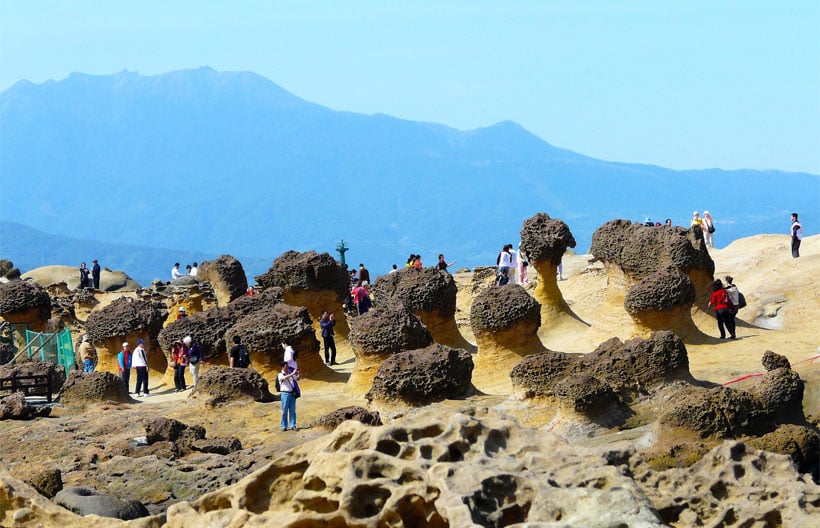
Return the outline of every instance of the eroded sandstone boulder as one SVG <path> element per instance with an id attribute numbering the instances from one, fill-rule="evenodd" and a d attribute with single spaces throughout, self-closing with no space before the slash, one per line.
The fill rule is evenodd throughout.
<path id="1" fill-rule="evenodd" d="M 218 306 L 224 306 L 244 295 L 248 287 L 247 278 L 241 263 L 235 258 L 229 255 L 223 255 L 214 260 L 201 262 L 197 274 L 196 280 L 210 282 L 218 300 Z"/>
<path id="2" fill-rule="evenodd" d="M 111 401 L 111 402 L 128 403 L 133 402 L 123 385 L 122 380 L 116 375 L 110 372 L 98 371 L 87 373 L 74 371 L 70 373 L 63 387 L 60 397 L 62 403 L 76 404 Z"/>
<path id="3" fill-rule="evenodd" d="M 30 280 L 44 287 L 48 287 L 60 285 L 67 290 L 78 290 L 80 281 L 78 267 L 61 265 L 51 265 L 37 268 L 26 272 L 22 277 L 26 280 Z M 140 288 L 140 284 L 131 278 L 127 273 L 103 267 L 100 274 L 100 291 L 112 292 L 119 291 L 133 291 Z"/>
<path id="4" fill-rule="evenodd" d="M 346 420 L 354 420 L 367 425 L 376 426 L 383 425 L 379 413 L 375 411 L 370 411 L 363 407 L 359 406 L 351 406 L 338 409 L 319 418 L 310 426 L 315 427 L 321 427 L 333 430 Z"/>
<path id="5" fill-rule="evenodd" d="M 141 502 L 134 500 L 122 500 L 116 497 L 100 493 L 90 487 L 82 486 L 70 486 L 60 491 L 53 499 L 56 504 L 82 516 L 92 515 L 127 520 L 150 516 L 149 512 Z"/>
<path id="6" fill-rule="evenodd" d="M 41 494 L 48 498 L 52 498 L 63 489 L 62 475 L 60 469 L 55 467 L 51 467 L 43 470 L 34 475 L 27 483 L 36 489 Z"/>
<path id="7" fill-rule="evenodd" d="M 473 360 L 468 352 L 438 344 L 433 344 L 423 349 L 413 350 L 394 354 L 387 358 L 378 370 L 371 389 L 364 397 L 370 401 L 395 402 L 417 406 L 447 399 L 462 398 L 472 391 L 471 377 L 473 368 Z"/>
<path id="8" fill-rule="evenodd" d="M 37 284 L 21 280 L 14 280 L 4 283 L 0 283 L 0 316 L 10 323 L 27 323 L 31 330 L 40 332 L 44 331 L 47 322 L 51 315 L 51 300 L 46 290 Z"/>
<path id="9" fill-rule="evenodd" d="M 524 398 L 531 398 L 549 396 L 553 395 L 553 389 L 556 383 L 575 372 L 579 361 L 579 355 L 560 352 L 549 350 L 527 356 L 514 366 L 510 374 L 514 389 Z"/>
<path id="10" fill-rule="evenodd" d="M 745 443 L 756 449 L 761 449 L 769 452 L 787 455 L 792 459 L 801 473 L 808 473 L 817 481 L 820 476 L 820 434 L 808 425 L 784 424 L 778 426 L 775 430 L 759 437 L 749 437 L 744 439 Z"/>
<path id="11" fill-rule="evenodd" d="M 40 417 L 45 417 L 51 415 L 52 407 L 36 407 L 28 404 L 24 395 L 20 392 L 16 392 L 4 397 L 0 401 L 0 420 L 28 420 Z"/>
<path id="12" fill-rule="evenodd" d="M 19 279 L 21 274 L 19 269 L 15 267 L 11 261 L 4 259 L 0 259 L 0 279 L 5 279 L 5 281 L 9 281 Z"/>
<path id="13" fill-rule="evenodd" d="M 789 360 L 785 357 L 772 351 L 767 350 L 762 357 L 761 362 L 766 371 L 770 371 L 781 368 L 790 369 L 791 367 Z"/>
<path id="14" fill-rule="evenodd" d="M 691 319 L 690 311 L 696 296 L 695 288 L 688 276 L 673 266 L 668 266 L 646 276 L 631 287 L 628 292 L 624 301 L 624 308 L 640 326 L 652 330 L 670 330 L 679 335 L 695 335 L 698 331 Z"/>
<path id="15" fill-rule="evenodd" d="M 203 400 L 212 405 L 221 404 L 243 404 L 249 401 L 270 402 L 274 400 L 274 396 L 269 390 L 268 383 L 259 373 L 252 369 L 237 368 L 233 369 L 220 366 L 215 366 L 209 368 L 202 373 L 189 398 L 197 400 Z"/>

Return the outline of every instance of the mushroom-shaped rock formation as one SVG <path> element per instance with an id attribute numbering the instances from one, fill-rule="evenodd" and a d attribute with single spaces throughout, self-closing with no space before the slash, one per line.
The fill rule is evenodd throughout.
<path id="1" fill-rule="evenodd" d="M 395 303 L 374 308 L 362 315 L 351 319 L 351 327 L 349 339 L 356 358 L 354 369 L 348 382 L 348 389 L 351 393 L 364 394 L 372 386 L 373 380 L 379 368 L 386 359 L 395 353 L 423 348 L 433 343 L 432 337 L 422 322 L 403 305 Z"/>
<path id="2" fill-rule="evenodd" d="M 5 259 L 0 259 L 0 282 L 4 282 L 19 279 L 21 274 L 19 269 L 14 266 L 13 262 Z"/>
<path id="3" fill-rule="evenodd" d="M 97 371 L 88 373 L 74 371 L 70 373 L 63 387 L 60 397 L 62 403 L 73 404 L 78 404 L 98 402 L 118 402 L 123 403 L 134 402 L 128 394 L 120 378 L 116 375 L 110 372 Z"/>
<path id="4" fill-rule="evenodd" d="M 433 402 L 464 397 L 472 391 L 471 376 L 473 368 L 473 362 L 469 352 L 459 349 L 455 349 L 439 344 L 434 344 L 422 349 L 402 352 L 392 355 L 383 363 L 374 379 L 373 387 L 364 397 L 369 401 L 405 404 L 413 406 L 425 405 Z"/>
<path id="5" fill-rule="evenodd" d="M 132 351 L 136 346 L 138 339 L 144 339 L 148 355 L 149 369 L 165 374 L 167 366 L 166 358 L 155 345 L 167 313 L 165 305 L 160 302 L 151 302 L 123 297 L 90 314 L 86 325 L 88 335 L 96 347 L 99 359 L 97 369 L 118 373 L 117 355 L 123 342 L 129 342 Z"/>
<path id="6" fill-rule="evenodd" d="M 77 267 L 61 265 L 51 265 L 37 268 L 26 272 L 22 277 L 26 280 L 30 280 L 44 287 L 57 284 L 63 283 L 68 290 L 75 290 L 79 288 L 80 277 Z M 123 271 L 117 271 L 102 267 L 100 277 L 100 291 L 110 292 L 121 291 L 133 291 L 140 288 L 140 284 Z"/>
<path id="7" fill-rule="evenodd" d="M 203 400 L 210 405 L 236 403 L 243 404 L 251 400 L 259 402 L 269 402 L 275 399 L 274 395 L 270 392 L 267 381 L 257 372 L 249 368 L 231 368 L 216 366 L 206 370 L 200 377 L 189 398 L 197 400 Z"/>
<path id="8" fill-rule="evenodd" d="M 499 372 L 508 372 L 526 355 L 543 351 L 544 347 L 540 341 L 537 334 L 541 321 L 541 312 L 539 303 L 527 293 L 523 287 L 516 285 L 492 286 L 481 291 L 473 301 L 470 311 L 471 328 L 478 346 L 478 352 L 475 358 L 475 369 L 473 375 L 473 382 L 480 390 L 487 390 L 501 382 L 506 384 L 506 376 L 498 376 Z"/>
<path id="9" fill-rule="evenodd" d="M 225 306 L 230 302 L 244 295 L 248 288 L 247 279 L 241 263 L 235 258 L 229 255 L 223 255 L 214 260 L 201 262 L 197 275 L 196 280 L 210 282 L 216 295 L 219 306 Z"/>
<path id="10" fill-rule="evenodd" d="M 15 280 L 5 283 L 0 283 L 0 317 L 11 323 L 27 323 L 30 330 L 41 332 L 44 331 L 47 322 L 51 315 L 51 300 L 46 290 L 36 284 L 20 280 Z"/>
<path id="11" fill-rule="evenodd" d="M 605 323 L 607 316 L 618 320 L 621 305 L 625 306 L 633 318 L 632 334 L 643 335 L 661 328 L 684 332 L 683 337 L 692 341 L 703 338 L 701 332 L 693 331 L 695 327 L 685 307 L 693 286 L 695 293 L 694 303 L 704 310 L 709 299 L 715 266 L 704 244 L 701 231 L 663 227 L 659 228 L 634 224 L 627 220 L 611 220 L 594 231 L 590 252 L 603 263 L 608 275 L 608 286 L 603 311 L 598 322 Z M 685 283 L 671 271 L 670 266 L 687 276 L 691 285 Z M 619 327 L 619 322 L 610 321 L 609 327 Z M 653 297 L 653 288 L 661 288 L 662 297 L 656 289 Z"/>
<path id="12" fill-rule="evenodd" d="M 402 304 L 412 313 L 421 319 L 436 342 L 450 346 L 470 350 L 474 349 L 461 335 L 457 328 L 455 319 L 457 287 L 452 275 L 436 268 L 406 268 L 397 272 L 384 275 L 377 279 L 371 290 L 376 307 L 397 303 Z"/>
<path id="13" fill-rule="evenodd" d="M 264 274 L 255 277 L 256 282 L 264 289 L 275 287 L 282 287 L 284 302 L 291 305 L 307 307 L 312 319 L 318 323 L 322 309 L 332 313 L 337 322 L 335 330 L 338 336 L 346 336 L 349 330 L 342 305 L 349 292 L 350 281 L 346 267 L 339 264 L 330 254 L 311 251 L 301 253 L 292 250 L 284 253 L 274 260 L 272 267 Z"/>
<path id="14" fill-rule="evenodd" d="M 584 330 L 586 325 L 574 314 L 565 301 L 557 283 L 557 268 L 566 250 L 576 247 L 576 242 L 567 224 L 559 219 L 553 219 L 545 213 L 538 213 L 524 222 L 521 231 L 521 251 L 526 254 L 530 264 L 537 270 L 538 280 L 534 295 L 541 306 L 541 319 L 543 332 L 547 333 L 557 326 L 570 326 L 561 330 Z"/>
<path id="15" fill-rule="evenodd" d="M 338 409 L 321 417 L 314 422 L 311 427 L 320 427 L 333 430 L 346 420 L 354 420 L 367 425 L 377 426 L 382 425 L 382 422 L 379 413 L 375 411 L 370 411 L 363 407 L 359 406 L 351 406 Z"/>
<path id="16" fill-rule="evenodd" d="M 683 337 L 698 335 L 700 333 L 691 318 L 691 307 L 695 300 L 695 289 L 689 277 L 673 266 L 667 266 L 666 268 L 653 272 L 631 287 L 625 298 L 624 305 L 626 310 L 632 317 L 638 327 L 644 327 L 646 331 L 663 330 L 671 330 Z"/>
<path id="17" fill-rule="evenodd" d="M 242 342 L 249 350 L 252 368 L 271 381 L 279 373 L 284 356 L 283 343 L 290 344 L 298 354 L 298 364 L 302 378 L 322 377 L 330 372 L 321 359 L 319 354 L 320 344 L 316 337 L 307 309 L 286 304 L 277 304 L 253 312 L 239 319 L 225 334 L 226 342 L 232 345 L 234 336 L 239 336 Z"/>

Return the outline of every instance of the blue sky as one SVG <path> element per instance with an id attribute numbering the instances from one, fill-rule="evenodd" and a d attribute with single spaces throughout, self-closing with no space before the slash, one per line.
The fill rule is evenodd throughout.
<path id="1" fill-rule="evenodd" d="M 465 130 L 512 119 L 554 145 L 607 160 L 656 164 L 677 169 L 718 167 L 820 172 L 820 1 L 557 1 L 235 1 L 74 1 L 0 0 L 0 91 L 22 78 L 35 82 L 61 79 L 74 71 L 107 75 L 127 68 L 147 75 L 201 66 L 260 73 L 298 96 L 335 109 L 437 122 Z M 731 190 L 717 182 L 714 192 Z"/>

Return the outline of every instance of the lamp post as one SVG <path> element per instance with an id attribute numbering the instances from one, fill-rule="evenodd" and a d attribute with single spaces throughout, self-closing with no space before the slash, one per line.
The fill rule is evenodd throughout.
<path id="1" fill-rule="evenodd" d="M 345 246 L 344 240 L 342 239 L 338 246 L 337 245 L 336 249 L 339 254 L 340 258 L 340 263 L 345 266 L 345 252 L 349 250 L 350 248 Z"/>

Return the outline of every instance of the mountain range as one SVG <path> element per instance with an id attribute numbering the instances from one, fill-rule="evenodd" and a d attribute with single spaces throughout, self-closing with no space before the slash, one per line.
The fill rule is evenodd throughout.
<path id="1" fill-rule="evenodd" d="M 0 95 L 0 255 L 24 269 L 49 264 L 74 264 L 106 254 L 107 266 L 126 271 L 142 283 L 166 276 L 173 261 L 187 262 L 221 254 L 244 255 L 264 272 L 274 257 L 289 249 L 334 253 L 341 238 L 349 246 L 348 263 L 364 262 L 378 275 L 416 252 L 430 265 L 441 251 L 459 266 L 490 265 L 503 244 L 517 242 L 522 220 L 543 211 L 568 223 L 578 243 L 577 251 L 586 252 L 595 228 L 613 218 L 664 220 L 670 216 L 677 225 L 688 225 L 693 210 L 710 209 L 717 223 L 716 243 L 720 247 L 735 239 L 758 233 L 788 233 L 790 211 L 800 211 L 807 233 L 820 222 L 820 175 L 751 170 L 675 171 L 656 166 L 603 161 L 553 146 L 511 121 L 464 132 L 442 125 L 333 110 L 297 97 L 267 79 L 249 72 L 222 72 L 201 68 L 151 76 L 125 71 L 107 77 L 75 73 L 62 80 L 36 84 L 22 80 Z M 55 240 L 33 235 L 31 229 L 59 237 Z"/>

